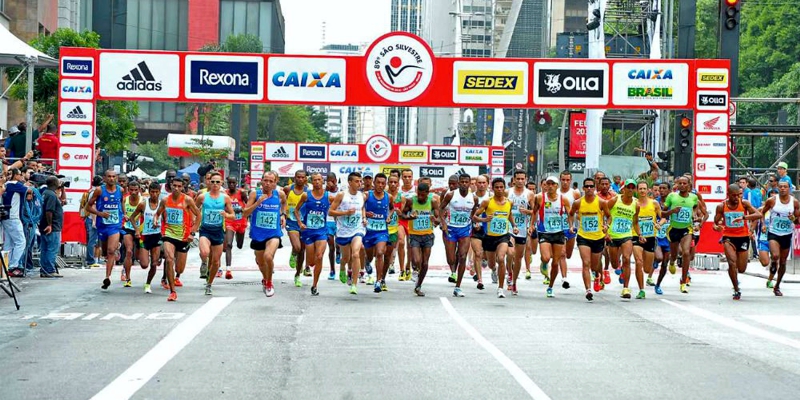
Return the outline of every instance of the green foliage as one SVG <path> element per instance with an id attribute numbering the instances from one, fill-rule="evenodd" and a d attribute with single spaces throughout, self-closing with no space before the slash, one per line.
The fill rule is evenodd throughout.
<path id="1" fill-rule="evenodd" d="M 209 139 L 203 139 L 199 137 L 189 139 L 194 144 L 190 147 L 183 148 L 183 150 L 191 154 L 195 157 L 205 160 L 227 159 L 230 154 L 230 150 L 226 149 L 213 149 L 213 141 Z"/>
<path id="2" fill-rule="evenodd" d="M 800 48 L 797 44 L 797 28 L 800 24 L 800 10 L 796 3 L 783 0 L 759 0 L 757 4 L 744 2 L 742 8 L 740 50 L 740 66 L 739 79 L 742 93 L 767 86 L 777 81 L 785 74 L 791 70 L 793 64 L 800 60 Z"/>
<path id="3" fill-rule="evenodd" d="M 695 57 L 703 59 L 712 59 L 717 57 L 718 51 L 718 44 L 719 0 L 697 0 L 696 5 L 697 9 L 696 28 Z"/>
<path id="4" fill-rule="evenodd" d="M 168 154 L 168 147 L 165 139 L 156 143 L 143 143 L 138 145 L 137 152 L 148 157 L 153 158 L 154 162 L 143 162 L 140 164 L 140 168 L 150 175 L 155 176 L 168 169 L 178 169 L 179 167 L 177 158 L 171 157 Z"/>
<path id="5" fill-rule="evenodd" d="M 321 143 L 326 142 L 327 135 L 324 131 L 320 132 L 312 122 L 311 107 L 301 106 L 276 106 L 258 105 L 258 136 L 259 140 L 291 142 L 308 142 Z M 243 117 L 244 126 L 243 130 L 248 131 L 249 118 Z"/>

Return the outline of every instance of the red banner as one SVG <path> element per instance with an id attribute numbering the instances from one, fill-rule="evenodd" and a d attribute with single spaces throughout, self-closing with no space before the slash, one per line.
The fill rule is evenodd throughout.
<path id="1" fill-rule="evenodd" d="M 570 121 L 569 130 L 570 134 L 569 149 L 569 157 L 576 158 L 585 158 L 586 154 L 586 113 L 580 112 L 572 112 L 570 115 Z"/>

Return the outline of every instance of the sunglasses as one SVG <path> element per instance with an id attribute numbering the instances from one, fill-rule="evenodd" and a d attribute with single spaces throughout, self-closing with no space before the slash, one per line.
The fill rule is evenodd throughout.
<path id="1" fill-rule="evenodd" d="M 774 183 L 777 181 L 773 180 L 769 180 L 770 183 Z"/>
<path id="2" fill-rule="evenodd" d="M 220 184 L 223 182 L 219 180 L 211 180 L 210 183 L 213 184 Z"/>
<path id="3" fill-rule="evenodd" d="M 583 187 L 588 189 L 591 188 L 595 188 L 595 185 L 584 185 Z"/>

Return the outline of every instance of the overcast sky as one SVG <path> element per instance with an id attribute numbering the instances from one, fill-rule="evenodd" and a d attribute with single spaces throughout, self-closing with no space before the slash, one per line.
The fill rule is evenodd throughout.
<path id="1" fill-rule="evenodd" d="M 322 46 L 322 23 L 326 23 L 325 44 L 359 44 L 363 42 L 370 43 L 379 36 L 389 31 L 390 21 L 391 0 L 282 0 L 281 5 L 285 20 L 286 41 L 286 54 L 317 54 Z"/>

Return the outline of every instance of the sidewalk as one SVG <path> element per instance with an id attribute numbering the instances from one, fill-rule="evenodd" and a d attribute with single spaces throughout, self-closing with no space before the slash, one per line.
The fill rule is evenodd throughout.
<path id="1" fill-rule="evenodd" d="M 751 261 L 748 265 L 747 271 L 744 273 L 747 275 L 767 279 L 769 275 L 769 267 L 762 267 L 759 261 Z M 783 283 L 800 283 L 800 260 L 798 260 L 798 267 L 793 269 L 792 260 L 789 260 L 787 266 L 787 271 L 783 279 Z"/>

